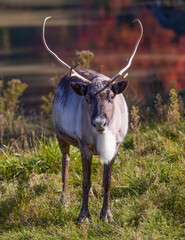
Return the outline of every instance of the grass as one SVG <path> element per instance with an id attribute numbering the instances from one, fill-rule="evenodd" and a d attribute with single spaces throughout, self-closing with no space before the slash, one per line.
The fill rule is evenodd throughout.
<path id="1" fill-rule="evenodd" d="M 77 218 L 80 211 L 82 199 L 82 170 L 80 156 L 80 152 L 76 149 L 72 147 L 70 151 L 71 155 L 71 163 L 69 172 L 68 191 L 69 205 L 66 209 L 59 201 L 62 187 L 61 170 L 61 154 L 55 137 L 44 138 L 36 143 L 32 149 L 29 148 L 26 152 L 20 148 L 5 147 L 1 148 L 0 159 L 0 239 L 117 239 L 185 239 L 185 147 L 185 122 L 182 117 L 174 131 L 174 127 L 169 129 L 169 124 L 165 122 L 154 122 L 149 124 L 145 124 L 139 131 L 142 136 L 143 145 L 141 150 L 138 154 L 134 147 L 134 131 L 130 132 L 127 136 L 124 143 L 121 147 L 113 170 L 111 194 L 111 208 L 115 222 L 111 223 L 101 222 L 99 219 L 103 196 L 102 181 L 103 167 L 100 163 L 97 157 L 94 158 L 92 168 L 92 179 L 93 189 L 95 196 L 89 203 L 92 219 L 90 224 L 82 224 L 80 227 L 77 223 Z"/>
<path id="2" fill-rule="evenodd" d="M 67 196 L 69 203 L 68 207 L 64 207 L 60 202 L 62 183 L 61 171 L 62 167 L 61 155 L 56 137 L 51 134 L 52 130 L 51 124 L 42 120 L 39 126 L 19 117 L 14 119 L 16 129 L 13 125 L 12 130 L 7 132 L 10 128 L 4 125 L 7 116 L 1 113 L 0 128 L 0 240 L 21 239 L 73 239 L 123 239 L 127 240 L 154 239 L 185 239 L 185 121 L 183 117 L 184 107 L 182 101 L 178 101 L 178 96 L 175 90 L 171 90 L 169 103 L 163 104 L 161 96 L 157 95 L 155 105 L 157 110 L 152 112 L 153 118 L 146 119 L 143 126 L 139 115 L 139 108 L 133 106 L 130 114 L 131 118 L 130 131 L 120 149 L 113 169 L 111 195 L 111 209 L 115 222 L 109 223 L 100 221 L 99 216 L 102 205 L 103 195 L 102 181 L 103 169 L 98 157 L 94 157 L 92 167 L 92 184 L 95 197 L 89 201 L 89 208 L 92 218 L 89 224 L 77 225 L 77 219 L 81 209 L 82 197 L 82 168 L 79 150 L 72 146 L 70 150 L 71 162 L 69 172 L 68 189 Z M 41 129 L 45 129 L 45 137 L 43 137 Z M 16 138 L 11 138 L 13 132 Z"/>

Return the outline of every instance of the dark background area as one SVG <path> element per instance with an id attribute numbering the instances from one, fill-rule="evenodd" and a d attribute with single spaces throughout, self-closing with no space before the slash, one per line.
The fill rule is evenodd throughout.
<path id="1" fill-rule="evenodd" d="M 184 71 L 185 63 L 185 1 L 181 0 L 173 1 L 169 1 L 109 0 L 91 0 L 87 1 L 83 0 L 26 0 L 0 0 L 0 77 L 6 82 L 13 78 L 17 78 L 29 85 L 22 98 L 27 108 L 37 108 L 41 100 L 41 95 L 47 95 L 51 88 L 48 83 L 48 79 L 54 76 L 60 76 L 66 73 L 66 70 L 52 58 L 44 48 L 41 36 L 42 30 L 42 24 L 45 17 L 52 16 L 52 19 L 48 20 L 46 28 L 46 37 L 48 44 L 52 50 L 58 54 L 64 61 L 70 65 L 75 61 L 75 50 L 91 50 L 95 55 L 92 68 L 97 71 L 101 71 L 107 76 L 112 77 L 126 65 L 126 59 L 130 56 L 139 34 L 139 28 L 137 24 L 133 24 L 132 21 L 137 18 L 141 20 L 144 30 L 144 34 L 137 52 L 129 71 L 128 79 L 130 83 L 128 91 L 126 93 L 127 101 L 131 103 L 140 104 L 146 103 L 148 98 L 153 98 L 158 92 L 166 94 L 171 86 L 175 86 L 177 90 L 183 91 L 185 87 Z"/>

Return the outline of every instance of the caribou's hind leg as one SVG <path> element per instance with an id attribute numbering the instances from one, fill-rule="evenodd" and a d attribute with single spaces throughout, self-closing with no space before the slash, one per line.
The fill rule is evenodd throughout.
<path id="1" fill-rule="evenodd" d="M 58 137 L 57 139 L 58 139 L 59 146 L 63 156 L 62 157 L 62 178 L 63 186 L 63 190 L 60 201 L 64 204 L 67 205 L 67 201 L 66 194 L 67 187 L 68 171 L 70 162 L 69 151 L 70 144 L 66 142 Z"/>

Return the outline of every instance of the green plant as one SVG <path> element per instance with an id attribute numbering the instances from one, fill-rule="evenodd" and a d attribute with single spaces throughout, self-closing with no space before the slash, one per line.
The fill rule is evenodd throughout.
<path id="1" fill-rule="evenodd" d="M 139 113 L 139 108 L 135 106 L 132 106 L 131 111 L 131 121 L 130 126 L 132 130 L 133 140 L 133 146 L 136 153 L 140 158 L 142 153 L 142 152 L 144 149 L 144 143 L 142 138 L 141 129 L 141 125 Z"/>
<path id="2" fill-rule="evenodd" d="M 41 99 L 43 102 L 40 106 L 40 107 L 43 112 L 47 117 L 51 115 L 52 111 L 53 101 L 54 97 L 54 93 L 56 89 L 60 79 L 56 73 L 55 76 L 50 78 L 48 82 L 50 83 L 48 84 L 52 87 L 52 91 L 46 96 L 42 96 Z"/>
<path id="3" fill-rule="evenodd" d="M 8 80 L 7 86 L 6 88 L 1 80 L 0 85 L 0 89 L 1 93 L 0 98 L 1 98 L 0 111 L 1 114 L 4 114 L 8 126 L 11 127 L 14 119 L 15 119 L 17 110 L 18 110 L 19 106 L 19 98 L 23 93 L 27 87 L 28 87 L 26 83 L 22 83 L 19 79 L 13 79 L 9 81 Z"/>
<path id="4" fill-rule="evenodd" d="M 171 121 L 171 123 L 175 123 L 175 124 L 179 122 L 180 119 L 179 104 L 177 91 L 175 89 L 171 89 L 169 93 L 170 97 L 170 103 L 168 109 L 167 116 L 167 120 L 170 124 Z"/>
<path id="5" fill-rule="evenodd" d="M 43 102 L 44 103 L 40 105 L 41 110 L 48 116 L 51 115 L 52 111 L 53 101 L 54 97 L 54 93 L 52 92 L 51 92 L 47 95 L 49 96 L 42 96 L 41 98 Z"/>
<path id="6" fill-rule="evenodd" d="M 94 55 L 91 51 L 87 50 L 82 50 L 84 51 L 76 51 L 76 55 L 78 59 L 77 63 L 78 61 L 80 64 L 80 68 L 85 69 L 89 69 L 91 67 L 94 56 Z"/>

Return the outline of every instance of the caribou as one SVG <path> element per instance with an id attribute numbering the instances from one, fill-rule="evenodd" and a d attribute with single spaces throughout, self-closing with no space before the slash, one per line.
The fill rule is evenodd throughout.
<path id="1" fill-rule="evenodd" d="M 116 75 L 112 79 L 106 76 L 93 70 L 88 69 L 78 70 L 74 70 L 75 66 L 71 67 L 57 56 L 48 46 L 45 39 L 45 28 L 46 22 L 50 17 L 46 17 L 43 23 L 43 41 L 47 51 L 57 59 L 69 72 L 61 79 L 57 88 L 53 103 L 53 120 L 59 145 L 62 155 L 62 172 L 63 192 L 61 198 L 61 202 L 65 203 L 65 195 L 67 188 L 67 182 L 69 165 L 70 161 L 69 150 L 70 144 L 80 149 L 81 155 L 83 175 L 83 198 L 81 211 L 78 217 L 78 221 L 87 220 L 91 217 L 88 208 L 88 203 L 89 195 L 93 194 L 91 184 L 91 168 L 93 155 L 100 155 L 100 162 L 104 164 L 103 181 L 104 194 L 103 199 L 103 206 L 100 215 L 100 219 L 107 219 L 109 222 L 113 220 L 109 205 L 111 181 L 111 173 L 119 147 L 127 133 L 128 127 L 128 110 L 126 102 L 122 93 L 126 90 L 128 83 L 125 79 L 128 73 L 125 73 L 131 64 L 143 34 L 143 28 L 139 19 L 134 20 L 140 25 L 140 34 L 138 38 L 133 51 L 126 66 Z"/>

